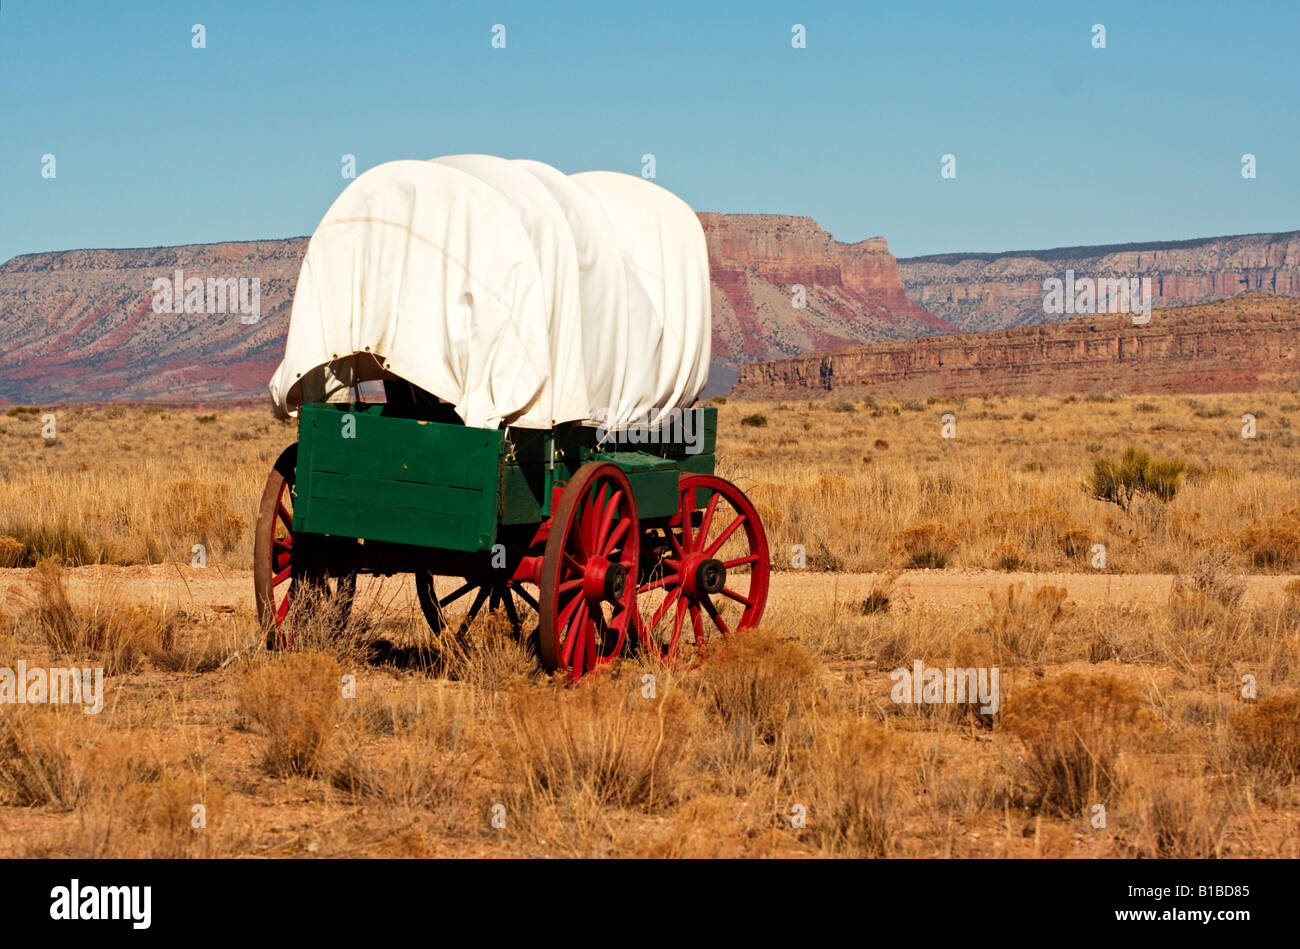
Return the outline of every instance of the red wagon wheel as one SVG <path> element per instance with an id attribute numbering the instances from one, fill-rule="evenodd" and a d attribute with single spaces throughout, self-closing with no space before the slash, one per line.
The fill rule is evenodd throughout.
<path id="1" fill-rule="evenodd" d="M 682 474 L 679 481 L 680 510 L 667 527 L 648 532 L 644 544 L 658 559 L 648 567 L 637 592 L 643 610 L 654 612 L 639 617 L 640 643 L 668 661 L 675 661 L 686 641 L 693 645 L 696 660 L 703 657 L 709 640 L 758 625 L 769 593 L 770 557 L 765 533 L 755 508 L 744 493 L 731 482 L 713 475 Z"/>
<path id="2" fill-rule="evenodd" d="M 268 477 L 260 505 L 255 537 L 254 566 L 255 596 L 259 619 L 267 632 L 268 649 L 290 648 L 295 637 L 286 623 L 292 603 L 317 608 L 318 614 L 341 629 L 346 625 L 355 593 L 356 572 L 333 576 L 325 564 L 319 544 L 312 536 L 293 533 L 292 519 L 297 447 L 294 443 L 281 454 Z"/>
<path id="3" fill-rule="evenodd" d="M 634 495 L 625 472 L 610 462 L 589 462 L 583 465 L 566 485 L 555 510 L 545 548 L 540 579 L 538 653 L 547 672 L 567 667 L 573 681 L 612 661 L 624 651 L 635 614 L 640 535 Z"/>

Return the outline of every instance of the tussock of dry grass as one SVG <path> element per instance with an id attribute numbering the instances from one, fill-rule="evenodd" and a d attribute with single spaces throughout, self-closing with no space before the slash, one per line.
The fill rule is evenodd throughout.
<path id="1" fill-rule="evenodd" d="M 468 725 L 475 713 L 466 694 L 439 690 L 428 704 L 419 698 L 409 706 L 381 700 L 364 715 L 371 727 L 350 730 L 342 736 L 344 747 L 330 777 L 334 785 L 354 799 L 375 801 L 384 806 L 408 810 L 453 808 L 460 801 L 467 777 L 480 765 L 485 751 Z"/>
<path id="2" fill-rule="evenodd" d="M 106 675 L 137 671 L 148 657 L 165 655 L 175 644 L 175 617 L 165 612 L 146 606 L 122 603 L 117 591 L 106 585 L 101 586 L 93 606 L 75 609 L 69 599 L 61 567 L 54 560 L 44 560 L 31 572 L 35 619 L 55 656 L 75 659 L 93 657 L 103 664 Z"/>
<path id="3" fill-rule="evenodd" d="M 0 775 L 0 800 L 19 807 L 46 805 L 66 811 L 83 805 L 115 785 L 156 779 L 161 772 L 150 756 L 124 734 L 109 731 L 93 717 L 84 715 L 79 708 L 39 706 L 18 707 L 0 706 Z"/>
<path id="4" fill-rule="evenodd" d="M 324 770 L 326 747 L 333 732 L 343 687 L 342 672 L 334 658 L 318 653 L 288 653 L 249 669 L 241 682 L 238 699 L 241 712 L 261 729 L 265 737 L 263 765 L 270 773 L 281 776 L 294 775 L 314 776 Z"/>
<path id="5" fill-rule="evenodd" d="M 823 853 L 836 856 L 881 857 L 891 854 L 891 844 L 903 826 L 900 803 L 906 792 L 897 772 L 907 750 L 901 738 L 871 720 L 835 716 L 819 724 L 806 767 L 806 779 L 813 792 L 810 828 Z"/>
<path id="6" fill-rule="evenodd" d="M 799 644 L 763 628 L 740 638 L 723 654 L 706 662 L 693 686 L 711 709 L 724 723 L 752 732 L 759 741 L 772 742 L 781 735 L 790 719 L 808 709 L 816 699 L 818 686 L 815 662 Z"/>
<path id="7" fill-rule="evenodd" d="M 1145 856 L 1182 859 L 1216 858 L 1222 856 L 1228 829 L 1233 813 L 1225 796 L 1207 789 L 1205 780 L 1199 777 L 1165 776 L 1151 776 L 1142 786 L 1133 789 L 1133 798 Z"/>
<path id="8" fill-rule="evenodd" d="M 1067 601 L 1068 591 L 1061 587 L 1046 585 L 1028 593 L 1023 585 L 1007 586 L 1003 594 L 991 594 L 981 618 L 982 629 L 991 645 L 998 664 L 1031 664 L 1039 662 L 1046 656 L 1071 606 Z"/>
<path id="9" fill-rule="evenodd" d="M 577 689 L 558 690 L 550 686 L 524 688 L 509 695 L 504 717 L 507 730 L 499 749 L 509 771 L 519 777 L 513 798 L 525 807 L 561 805 L 566 800 L 588 807 L 612 805 L 650 810 L 661 808 L 681 798 L 685 792 L 692 733 L 700 718 L 686 694 L 670 688 L 652 698 L 644 696 L 639 680 L 606 678 Z"/>
<path id="10" fill-rule="evenodd" d="M 1091 804 L 1107 802 L 1124 786 L 1125 778 L 1120 769 L 1121 754 L 1140 752 L 1155 730 L 1154 717 L 1144 705 L 1138 688 L 1113 676 L 1068 674 L 1017 693 L 1009 700 L 1001 718 L 1005 729 L 1022 741 L 1026 750 L 1026 771 L 1032 803 L 1036 810 L 1065 815 L 1084 815 Z"/>
<path id="11" fill-rule="evenodd" d="M 1293 693 L 1264 699 L 1234 715 L 1230 723 L 1235 746 L 1233 750 L 1236 762 L 1270 790 L 1294 781 L 1300 773 L 1300 694 Z"/>

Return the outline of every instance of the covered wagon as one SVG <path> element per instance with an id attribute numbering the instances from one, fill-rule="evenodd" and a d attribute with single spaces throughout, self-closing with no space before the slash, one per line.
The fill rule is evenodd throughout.
<path id="1" fill-rule="evenodd" d="M 255 569 L 256 602 L 271 648 L 291 647 L 305 611 L 346 624 L 359 575 L 414 574 L 419 604 L 434 630 L 469 624 L 485 609 L 502 615 L 548 670 L 565 669 L 575 680 L 632 649 L 647 648 L 670 660 L 701 655 L 720 638 L 757 624 L 765 606 L 770 565 L 763 528 L 751 502 L 735 485 L 715 475 L 716 409 L 694 404 L 707 379 L 711 331 L 708 262 L 701 226 L 691 209 L 671 193 L 640 178 L 605 171 L 566 176 L 547 164 L 478 155 L 382 163 L 354 180 L 331 206 L 310 240 L 293 302 L 285 356 L 269 385 L 277 414 L 298 419 L 298 441 L 283 452 L 267 479 L 257 522 Z"/>

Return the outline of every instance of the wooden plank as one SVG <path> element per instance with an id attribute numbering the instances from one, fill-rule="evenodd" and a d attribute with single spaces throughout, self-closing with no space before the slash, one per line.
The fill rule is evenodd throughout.
<path id="1" fill-rule="evenodd" d="M 295 528 L 311 532 L 463 551 L 489 550 L 495 538 L 502 460 L 502 432 L 385 416 L 378 406 L 305 405 L 300 425 L 299 500 L 304 514 L 295 518 Z"/>
<path id="2" fill-rule="evenodd" d="M 313 484 L 311 532 L 459 550 L 481 550 L 491 547 L 493 531 L 484 527 L 479 512 L 486 492 L 442 486 L 402 484 L 385 480 L 316 473 Z"/>

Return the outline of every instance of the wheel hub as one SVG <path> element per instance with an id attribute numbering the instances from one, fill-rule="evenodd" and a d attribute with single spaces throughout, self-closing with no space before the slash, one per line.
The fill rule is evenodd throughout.
<path id="1" fill-rule="evenodd" d="M 686 579 L 686 592 L 693 598 L 698 599 L 703 596 L 709 596 L 721 592 L 726 585 L 727 571 L 723 562 L 714 558 L 699 557 L 686 565 L 685 575 Z"/>
<path id="2" fill-rule="evenodd" d="M 604 580 L 604 599 L 613 602 L 621 601 L 625 594 L 628 574 L 628 568 L 623 563 L 613 563 L 606 569 Z"/>
<path id="3" fill-rule="evenodd" d="M 626 592 L 629 572 L 626 565 L 597 557 L 589 561 L 585 568 L 583 578 L 583 594 L 588 600 L 618 602 L 623 598 Z"/>

